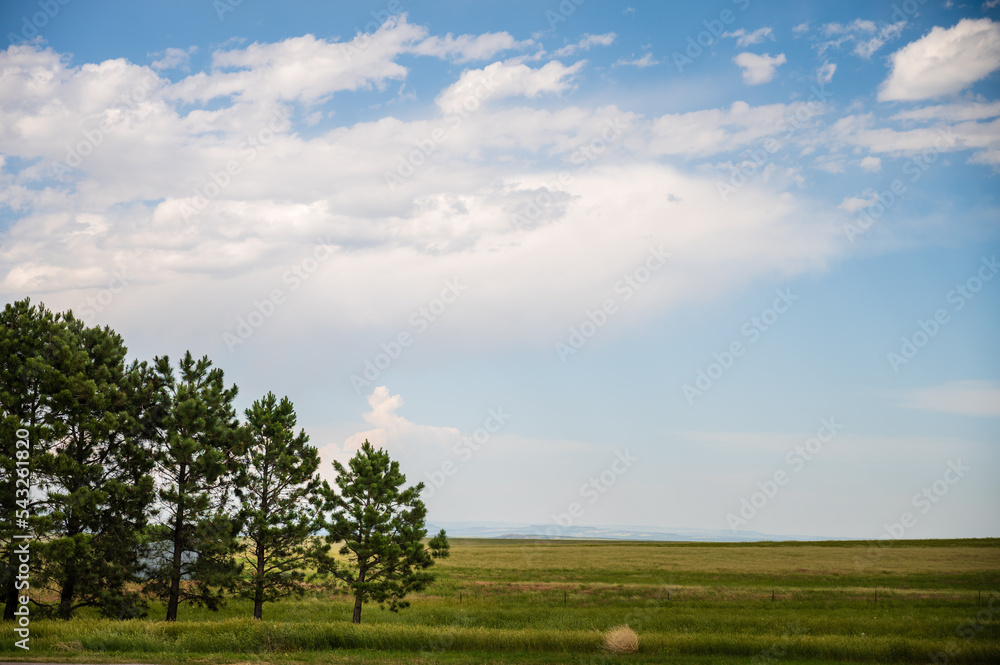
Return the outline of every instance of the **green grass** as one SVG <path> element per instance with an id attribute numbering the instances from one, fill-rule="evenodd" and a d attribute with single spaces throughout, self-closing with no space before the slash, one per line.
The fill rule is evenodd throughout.
<path id="1" fill-rule="evenodd" d="M 321 592 L 264 606 L 264 622 L 252 621 L 250 603 L 235 600 L 218 613 L 184 606 L 176 624 L 163 623 L 164 607 L 153 604 L 150 619 L 116 622 L 84 616 L 70 621 L 32 621 L 32 651 L 15 649 L 7 627 L 0 646 L 0 660 L 42 660 L 72 662 L 213 663 L 549 663 L 747 663 L 929 663 L 932 653 L 947 653 L 947 663 L 1000 663 L 1000 540 L 896 542 L 873 549 L 863 543 L 780 543 L 722 544 L 485 540 L 453 540 L 452 557 L 437 564 L 438 581 L 423 593 L 411 597 L 413 606 L 395 615 L 366 605 L 361 627 L 350 624 L 352 602 L 345 594 Z M 638 633 L 641 645 L 637 654 L 613 655 L 601 651 L 602 631 L 626 623 Z"/>

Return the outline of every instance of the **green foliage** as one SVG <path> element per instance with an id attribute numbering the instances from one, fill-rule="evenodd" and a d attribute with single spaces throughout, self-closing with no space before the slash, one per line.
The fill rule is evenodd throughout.
<path id="1" fill-rule="evenodd" d="M 450 543 L 447 537 L 444 529 L 441 529 L 437 535 L 430 539 L 428 545 L 431 555 L 434 559 L 450 557 Z"/>
<path id="2" fill-rule="evenodd" d="M 237 387 L 225 388 L 222 369 L 213 368 L 207 356 L 196 361 L 188 351 L 179 364 L 180 375 L 176 379 L 167 357 L 154 359 L 160 404 L 155 441 L 155 469 L 159 483 L 158 498 L 162 509 L 158 521 L 150 530 L 152 569 L 144 590 L 167 601 L 167 621 L 176 620 L 178 604 L 186 602 L 218 609 L 225 601 L 224 591 L 234 588 L 240 568 L 234 557 L 240 546 L 236 538 L 240 524 L 230 516 L 234 511 L 230 503 L 241 433 L 232 403 L 237 394 Z"/>
<path id="3" fill-rule="evenodd" d="M 409 605 L 405 598 L 408 593 L 423 590 L 435 578 L 425 570 L 433 564 L 432 553 L 447 557 L 448 549 L 447 540 L 443 531 L 434 538 L 435 546 L 431 552 L 424 547 L 426 509 L 419 497 L 423 483 L 404 489 L 405 477 L 399 470 L 399 462 L 392 461 L 386 452 L 375 448 L 366 440 L 359 451 L 348 463 L 349 469 L 335 461 L 337 491 L 327 494 L 333 509 L 328 525 L 329 541 L 342 543 L 339 551 L 348 561 L 347 565 L 327 557 L 321 568 L 346 584 L 355 596 L 353 623 L 360 623 L 362 604 L 372 600 L 394 612 Z"/>
<path id="4" fill-rule="evenodd" d="M 244 506 L 241 515 L 245 535 L 251 546 L 244 552 L 244 572 L 249 572 L 249 577 L 240 580 L 239 595 L 254 601 L 254 617 L 261 620 L 263 603 L 276 600 L 294 593 L 301 595 L 304 591 L 304 566 L 318 555 L 309 544 L 310 537 L 323 527 L 323 493 L 331 490 L 317 475 L 320 461 L 317 450 L 308 444 L 309 438 L 302 429 L 296 436 L 294 430 L 297 420 L 293 405 L 286 396 L 279 403 L 272 392 L 246 410 L 244 446 L 237 458 L 241 474 L 236 491 Z"/>
<path id="5" fill-rule="evenodd" d="M 143 530 L 153 494 L 141 417 L 150 405 L 146 366 L 125 366 L 126 349 L 121 338 L 108 328 L 88 328 L 70 313 L 54 315 L 42 306 L 32 307 L 28 299 L 5 306 L 0 329 L 0 400 L 3 410 L 1 466 L 12 469 L 12 446 L 17 429 L 24 426 L 32 443 L 30 461 L 33 497 L 29 508 L 31 529 L 40 537 L 33 546 L 33 584 L 53 591 L 59 599 L 54 603 L 42 603 L 35 593 L 34 603 L 67 619 L 79 607 L 96 606 L 109 616 L 132 615 L 141 611 L 141 602 L 124 587 L 137 579 L 141 558 L 138 534 Z M 16 524 L 9 512 L 17 494 L 14 489 L 2 492 L 3 529 Z M 4 573 L 6 611 L 12 611 L 10 577 Z M 2 485 L 13 477 L 4 472 Z"/>
<path id="6" fill-rule="evenodd" d="M 107 616 L 133 616 L 142 612 L 143 601 L 125 587 L 138 579 L 143 558 L 139 537 L 146 525 L 154 496 L 145 416 L 153 406 L 150 372 L 145 364 L 125 365 L 126 348 L 121 338 L 108 328 L 87 328 L 69 313 L 62 321 L 67 343 L 59 349 L 58 368 L 59 390 L 52 395 L 50 415 L 54 418 L 59 436 L 47 450 L 35 456 L 37 483 L 44 496 L 36 510 L 42 515 L 38 523 L 47 536 L 33 546 L 40 563 L 35 568 L 36 579 L 58 594 L 58 602 L 46 607 L 66 619 L 79 607 L 98 606 Z M 36 598 L 36 605 L 47 606 Z"/>
<path id="7" fill-rule="evenodd" d="M 12 537 L 14 533 L 24 533 L 25 529 L 18 527 L 15 518 L 19 510 L 34 511 L 33 501 L 26 496 L 25 488 L 16 486 L 16 433 L 21 427 L 29 432 L 31 458 L 29 469 L 34 473 L 36 456 L 44 451 L 56 435 L 52 413 L 52 395 L 57 390 L 56 349 L 68 345 L 62 338 L 66 330 L 60 318 L 42 305 L 32 306 L 28 298 L 5 306 L 0 318 L 0 435 L 0 583 L 4 592 L 0 600 L 5 603 L 4 620 L 13 620 L 17 594 L 14 579 L 16 564 Z"/>

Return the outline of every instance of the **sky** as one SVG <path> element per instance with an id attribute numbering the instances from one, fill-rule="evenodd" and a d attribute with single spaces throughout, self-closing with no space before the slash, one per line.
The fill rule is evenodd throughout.
<path id="1" fill-rule="evenodd" d="M 239 389 L 239 412 L 270 391 L 291 398 L 329 477 L 366 439 L 390 452 L 411 482 L 423 481 L 430 520 L 545 524 L 557 536 L 567 526 L 636 525 L 870 539 L 1000 537 L 1000 264 L 1000 180 L 1000 4 L 925 1 L 820 3 L 723 0 L 696 3 L 578 0 L 480 2 L 192 0 L 6 0 L 0 17 L 0 291 L 6 303 L 27 297 L 123 334 L 132 359 L 207 355 Z"/>

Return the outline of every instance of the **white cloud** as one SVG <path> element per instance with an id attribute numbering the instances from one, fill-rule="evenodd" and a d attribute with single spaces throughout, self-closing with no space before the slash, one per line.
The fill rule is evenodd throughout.
<path id="1" fill-rule="evenodd" d="M 857 44 L 854 51 L 856 55 L 869 60 L 873 54 L 886 43 L 881 39 L 877 37 Z"/>
<path id="2" fill-rule="evenodd" d="M 809 22 L 807 21 L 793 27 L 792 31 L 795 36 L 799 36 L 809 31 Z"/>
<path id="3" fill-rule="evenodd" d="M 955 122 L 956 151 L 980 145 L 980 159 L 997 159 L 996 133 L 990 101 L 921 108 L 886 131 L 870 118 L 854 117 L 836 132 L 817 134 L 824 109 L 801 104 L 731 105 L 649 117 L 593 103 L 591 95 L 558 99 L 589 72 L 580 64 L 497 62 L 501 96 L 516 97 L 516 104 L 485 104 L 455 127 L 445 115 L 489 68 L 464 73 L 405 55 L 429 38 L 421 27 L 399 25 L 382 35 L 337 44 L 313 38 L 228 48 L 211 69 L 176 80 L 123 59 L 75 65 L 67 55 L 29 45 L 0 53 L 1 202 L 9 207 L 0 254 L 0 288 L 9 299 L 31 296 L 60 312 L 102 292 L 113 269 L 126 269 L 130 285 L 87 323 L 111 325 L 125 335 L 138 358 L 190 348 L 230 368 L 255 368 L 241 383 L 251 395 L 292 367 L 295 387 L 322 417 L 342 419 L 344 399 L 329 407 L 315 396 L 349 391 L 349 376 L 410 325 L 411 314 L 441 293 L 443 281 L 457 277 L 469 288 L 387 372 L 418 386 L 432 372 L 515 350 L 558 362 L 552 347 L 604 298 L 616 298 L 614 284 L 644 262 L 650 245 L 663 245 L 674 257 L 579 352 L 604 358 L 611 346 L 685 306 L 744 289 L 748 282 L 789 281 L 824 269 L 846 252 L 840 225 L 846 209 L 866 201 L 817 206 L 814 194 L 800 194 L 782 173 L 803 166 L 796 154 L 833 155 L 852 168 L 878 163 L 883 152 L 922 150 L 937 134 L 926 123 Z M 503 509 L 544 519 L 601 466 L 586 444 L 530 440 L 500 433 L 434 497 L 442 508 L 482 519 L 484 507 L 461 500 L 472 493 L 510 496 Z M 461 418 L 420 418 L 398 395 L 374 382 L 366 405 L 347 412 L 358 422 L 339 425 L 325 453 L 348 457 L 365 437 L 389 449 L 414 483 L 452 456 L 459 428 L 477 428 L 492 405 L 470 397 Z M 759 153 L 768 136 L 788 145 L 726 202 L 719 197 L 717 165 L 690 161 L 722 153 Z M 372 106 L 347 113 L 323 100 L 344 90 L 370 88 L 362 103 L 386 103 L 412 75 L 400 63 L 430 65 L 432 76 L 420 71 L 422 100 L 440 94 L 443 106 L 412 105 L 397 117 Z M 616 512 L 668 520 L 653 508 L 672 504 L 653 472 L 669 462 L 669 451 L 643 463 L 620 489 L 644 488 Z M 231 356 L 220 337 L 278 288 L 285 302 Z M 83 163 L 60 179 L 43 172 L 105 118 L 114 123 Z M 394 191 L 385 186 L 384 174 L 441 127 L 445 133 L 421 166 Z M 241 169 L 197 216 L 186 220 L 179 208 L 235 158 Z M 257 135 L 278 109 L 291 112 L 291 126 L 274 132 L 250 161 L 237 148 L 248 134 Z M 331 256 L 294 291 L 283 277 L 310 257 L 319 238 L 335 246 Z M 542 209 L 533 228 L 517 232 L 510 222 L 533 203 Z M 119 100 L 144 79 L 152 82 L 144 99 L 122 106 Z M 578 150 L 600 140 L 608 147 L 581 169 Z M 865 441 L 857 447 L 882 450 L 887 460 L 871 477 L 893 466 L 885 447 Z M 786 138 L 788 116 L 811 118 Z M 622 135 L 606 140 L 610 121 Z M 526 490 L 508 493 L 512 477 Z"/>
<path id="4" fill-rule="evenodd" d="M 892 120 L 933 121 L 959 122 L 994 118 L 1000 116 L 1000 101 L 986 102 L 975 102 L 969 101 L 952 104 L 933 105 L 911 110 L 900 112 L 892 116 Z"/>
<path id="5" fill-rule="evenodd" d="M 458 81 L 447 88 L 436 99 L 437 105 L 446 113 L 454 112 L 462 108 L 463 103 L 472 98 L 482 101 L 487 100 L 497 100 L 513 96 L 520 96 L 534 98 L 544 94 L 559 94 L 572 87 L 572 79 L 581 68 L 585 61 L 580 61 L 570 66 L 566 66 L 557 61 L 551 61 L 542 67 L 535 69 L 520 63 L 502 62 L 494 63 L 482 69 L 467 70 L 462 73 Z"/>
<path id="6" fill-rule="evenodd" d="M 594 46 L 610 46 L 615 40 L 617 35 L 613 32 L 595 35 L 593 34 L 584 34 L 578 42 L 566 45 L 555 51 L 553 55 L 556 57 L 564 57 L 575 53 L 582 50 L 588 50 Z"/>
<path id="7" fill-rule="evenodd" d="M 366 399 L 370 410 L 361 416 L 372 427 L 360 431 L 346 423 L 325 428 L 320 438 L 313 439 L 322 460 L 321 474 L 333 483 L 335 478 L 332 467 L 333 460 L 346 465 L 366 441 L 387 452 L 393 461 L 398 462 L 409 486 L 428 481 L 427 472 L 438 469 L 444 459 L 458 460 L 450 448 L 462 439 L 462 432 L 456 427 L 423 425 L 410 420 L 399 413 L 405 402 L 400 394 L 392 395 L 386 386 L 377 386 Z M 423 494 L 426 501 L 434 492 Z M 345 437 L 344 432 L 354 432 Z"/>
<path id="8" fill-rule="evenodd" d="M 372 427 L 362 431 L 339 423 L 320 428 L 319 435 L 312 433 L 322 461 L 321 474 L 331 482 L 335 480 L 331 463 L 335 460 L 345 464 L 355 455 L 365 440 L 386 451 L 405 476 L 407 487 L 423 482 L 426 489 L 421 495 L 431 513 L 439 519 L 480 520 L 510 519 L 510 515 L 523 515 L 525 519 L 538 522 L 546 519 L 546 511 L 540 508 L 563 500 L 565 489 L 552 481 L 551 469 L 557 465 L 572 478 L 585 477 L 591 472 L 587 465 L 596 452 L 593 446 L 572 440 L 524 438 L 504 431 L 508 419 L 518 415 L 500 405 L 487 408 L 470 430 L 465 433 L 454 427 L 421 425 L 399 414 L 404 404 L 401 395 L 392 395 L 386 386 L 378 386 L 367 398 L 370 410 L 362 416 Z M 475 492 L 490 496 L 508 495 L 502 506 L 492 508 L 467 500 Z M 520 488 L 515 494 L 510 493 L 512 478 L 516 478 Z"/>
<path id="9" fill-rule="evenodd" d="M 773 57 L 768 54 L 759 55 L 747 52 L 739 53 L 734 59 L 734 62 L 743 69 L 743 80 L 747 85 L 756 85 L 766 83 L 773 79 L 777 67 L 787 61 L 784 53 Z"/>
<path id="10" fill-rule="evenodd" d="M 166 83 L 150 68 L 138 66 L 121 59 L 70 67 L 68 62 L 50 49 L 39 49 L 26 45 L 9 47 L 6 51 L 0 51 L 0 117 L 2 152 L 43 159 L 21 172 L 23 177 L 39 178 L 50 176 L 52 161 L 65 159 L 68 149 L 85 139 L 84 132 L 91 131 L 101 123 L 106 124 L 101 145 L 116 144 L 122 137 L 137 138 L 135 128 L 140 124 L 168 135 L 174 130 L 164 116 L 165 106 L 157 100 Z M 131 161 L 130 155 L 118 155 L 125 165 Z M 39 192 L 32 196 L 51 196 L 55 193 L 50 189 L 47 194 Z"/>
<path id="11" fill-rule="evenodd" d="M 618 60 L 613 64 L 616 66 L 634 66 L 638 68 L 645 68 L 659 64 L 659 61 L 654 59 L 651 53 L 648 52 L 640 58 L 627 59 L 623 58 Z"/>
<path id="12" fill-rule="evenodd" d="M 862 169 L 868 172 L 879 172 L 881 169 L 881 159 L 874 156 L 867 156 L 860 161 L 860 165 Z"/>
<path id="13" fill-rule="evenodd" d="M 1000 142 L 994 142 L 993 144 L 973 154 L 969 159 L 969 163 L 974 163 L 994 166 L 995 169 L 1000 168 Z"/>
<path id="14" fill-rule="evenodd" d="M 155 54 L 159 58 L 152 62 L 150 66 L 157 71 L 180 69 L 184 71 L 189 71 L 190 56 L 197 51 L 197 47 L 193 46 L 186 50 L 171 47 L 160 53 Z"/>
<path id="15" fill-rule="evenodd" d="M 737 45 L 741 47 L 760 43 L 767 39 L 774 41 L 771 27 L 763 27 L 748 33 L 743 27 L 733 32 L 727 32 L 723 33 L 722 37 L 733 37 L 737 38 Z"/>
<path id="16" fill-rule="evenodd" d="M 845 43 L 855 42 L 854 54 L 867 60 L 887 42 L 897 38 L 901 33 L 906 24 L 905 20 L 890 24 L 885 22 L 878 24 L 870 20 L 857 19 L 848 24 L 834 23 L 825 24 L 822 28 L 822 32 L 828 37 L 834 37 L 834 39 L 819 44 L 818 49 L 821 54 L 831 48 L 838 48 Z"/>
<path id="17" fill-rule="evenodd" d="M 823 25 L 823 32 L 829 36 L 833 35 L 850 34 L 861 32 L 872 33 L 876 31 L 877 27 L 873 21 L 865 20 L 859 18 L 848 24 L 842 24 L 838 22 L 831 23 Z"/>
<path id="18" fill-rule="evenodd" d="M 438 427 L 415 424 L 396 412 L 405 404 L 401 395 L 392 395 L 386 386 L 378 386 L 366 399 L 372 410 L 361 417 L 374 428 L 355 433 L 346 439 L 341 449 L 342 453 L 351 456 L 359 449 L 365 440 L 396 455 L 405 454 L 414 447 L 431 446 L 437 450 L 457 440 L 461 431 L 452 427 Z"/>
<path id="19" fill-rule="evenodd" d="M 872 38 L 865 40 L 859 40 L 854 49 L 855 54 L 863 58 L 868 59 L 888 41 L 898 38 L 906 24 L 906 21 L 901 21 L 894 24 L 887 24 L 882 26 Z"/>
<path id="20" fill-rule="evenodd" d="M 831 82 L 838 65 L 834 63 L 826 63 L 817 70 L 817 80 L 821 85 Z"/>
<path id="21" fill-rule="evenodd" d="M 1000 143 L 1000 119 L 984 122 L 971 121 L 948 125 L 900 130 L 884 127 L 872 127 L 874 120 L 872 114 L 847 116 L 836 121 L 826 132 L 828 142 L 840 142 L 863 147 L 872 153 L 886 153 L 902 155 L 920 153 L 929 149 L 935 153 L 947 153 L 972 149 L 984 149 L 972 156 L 971 161 L 996 165 L 997 147 Z"/>
<path id="22" fill-rule="evenodd" d="M 412 47 L 411 52 L 419 55 L 432 56 L 459 62 L 488 59 L 503 51 L 524 48 L 534 43 L 532 40 L 518 41 L 506 32 L 475 35 L 466 34 L 455 37 L 449 33 L 443 37 L 437 36 L 430 36 L 416 44 Z"/>
<path id="23" fill-rule="evenodd" d="M 873 206 L 878 201 L 877 194 L 874 190 L 868 190 L 864 191 L 861 196 L 851 197 L 846 197 L 837 207 L 852 214 L 858 210 Z"/>
<path id="24" fill-rule="evenodd" d="M 372 35 L 359 35 L 348 42 L 331 42 L 308 35 L 268 44 L 255 43 L 241 49 L 218 51 L 213 54 L 213 72 L 189 76 L 171 87 L 177 99 L 192 103 L 233 96 L 246 100 L 301 101 L 312 104 L 336 92 L 383 85 L 388 81 L 404 79 L 408 70 L 394 61 L 397 56 L 410 50 L 417 41 L 426 37 L 426 28 L 407 24 L 405 16 L 391 18 Z"/>
<path id="25" fill-rule="evenodd" d="M 664 243 L 680 257 L 669 268 L 677 277 L 646 286 L 615 329 L 628 333 L 629 323 L 760 275 L 818 269 L 842 250 L 833 218 L 802 226 L 802 204 L 793 196 L 748 184 L 741 189 L 738 209 L 720 199 L 713 175 L 684 173 L 659 161 L 662 154 L 703 155 L 738 147 L 781 131 L 781 120 L 795 105 L 752 107 L 741 102 L 726 109 L 648 119 L 614 108 L 531 102 L 569 88 L 582 65 L 501 63 L 463 73 L 439 98 L 444 112 L 480 76 L 497 73 L 498 95 L 519 95 L 525 102 L 512 108 L 488 104 L 454 127 L 439 113 L 404 121 L 390 116 L 301 133 L 320 108 L 292 108 L 292 125 L 272 132 L 250 161 L 237 148 L 247 135 L 259 135 L 277 109 L 272 94 L 239 94 L 227 104 L 181 103 L 176 90 L 217 73 L 195 73 L 173 84 L 125 60 L 71 67 L 60 54 L 27 46 L 0 52 L 0 151 L 30 166 L 0 173 L 4 201 L 19 208 L 0 249 L 0 291 L 20 297 L 42 293 L 52 309 L 74 308 L 108 282 L 110 269 L 122 266 L 134 280 L 95 321 L 114 314 L 117 326 L 141 347 L 149 330 L 208 353 L 229 353 L 221 337 L 258 300 L 278 287 L 294 298 L 247 343 L 268 358 L 273 341 L 297 330 L 328 330 L 324 343 L 362 345 L 375 335 L 394 334 L 445 280 L 459 275 L 470 286 L 460 305 L 435 324 L 434 337 L 452 352 L 527 344 L 549 352 L 597 293 L 612 296 L 613 283 L 642 260 L 650 243 Z M 251 81 L 264 71 L 294 67 L 296 47 L 303 64 L 329 47 L 314 39 L 250 46 L 235 55 Z M 43 172 L 91 127 L 88 115 L 111 112 L 117 123 L 80 165 L 60 181 Z M 448 133 L 422 167 L 393 192 L 383 176 L 439 127 Z M 335 247 L 333 255 L 298 293 L 291 295 L 281 274 L 310 255 L 318 237 Z M 182 210 L 234 159 L 241 168 L 195 217 L 185 218 Z M 518 233 L 510 219 L 544 193 L 547 201 L 534 228 Z M 577 150 L 608 134 L 610 126 L 620 134 L 599 157 L 580 170 Z M 154 83 L 145 99 L 133 107 L 115 108 L 116 100 L 148 76 Z M 305 77 L 293 86 L 304 100 L 332 87 Z M 586 258 L 597 252 L 605 257 L 600 271 Z M 669 221 L 662 213 L 673 195 Z M 344 377 L 358 369 L 335 367 Z M 511 263 L 524 267 L 512 276 Z"/>
<path id="26" fill-rule="evenodd" d="M 1000 68 L 1000 23 L 985 19 L 964 19 L 952 28 L 935 27 L 925 36 L 905 46 L 891 55 L 892 71 L 881 87 L 878 96 L 879 101 L 899 101 L 928 99 L 957 93 Z"/>
<path id="27" fill-rule="evenodd" d="M 745 102 L 735 102 L 727 109 L 712 109 L 679 114 L 667 114 L 654 120 L 652 128 L 652 136 L 647 148 L 653 154 L 675 154 L 689 156 L 705 156 L 722 152 L 733 151 L 769 136 L 773 136 L 787 131 L 786 118 L 798 114 L 808 117 L 816 117 L 824 112 L 822 105 L 815 103 L 774 104 L 753 107 Z"/>
<path id="28" fill-rule="evenodd" d="M 815 159 L 811 166 L 813 168 L 825 171 L 832 174 L 837 174 L 845 172 L 845 161 L 838 156 L 830 155 L 824 155 Z"/>
<path id="29" fill-rule="evenodd" d="M 910 391 L 900 396 L 900 405 L 905 408 L 925 410 L 969 416 L 992 417 L 1000 416 L 1000 384 L 992 381 L 950 381 L 938 386 Z"/>

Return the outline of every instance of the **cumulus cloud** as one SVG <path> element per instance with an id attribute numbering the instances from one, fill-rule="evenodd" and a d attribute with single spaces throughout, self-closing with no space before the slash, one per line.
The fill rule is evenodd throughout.
<path id="1" fill-rule="evenodd" d="M 170 79 L 125 59 L 82 63 L 34 44 L 0 52 L 0 195 L 6 220 L 0 256 L 0 290 L 10 299 L 29 295 L 56 310 L 78 307 L 107 286 L 117 270 L 129 284 L 87 322 L 114 325 L 139 358 L 189 348 L 272 379 L 292 366 L 297 390 L 307 396 L 348 387 L 350 377 L 404 329 L 416 338 L 392 370 L 416 386 L 435 368 L 513 349 L 555 358 L 553 349 L 595 304 L 617 296 L 615 284 L 644 263 L 652 246 L 665 248 L 673 257 L 579 353 L 600 354 L 615 341 L 681 307 L 779 275 L 784 279 L 823 269 L 845 253 L 841 214 L 767 178 L 772 165 L 726 202 L 720 199 L 715 164 L 672 163 L 759 148 L 764 138 L 798 142 L 821 124 L 821 104 L 735 105 L 648 117 L 611 105 L 559 98 L 588 74 L 581 64 L 504 62 L 452 75 L 446 66 L 420 81 L 427 99 L 438 93 L 439 106 L 417 105 L 396 116 L 379 108 L 410 75 L 415 47 L 436 44 L 436 58 L 462 59 L 490 42 L 443 37 L 430 43 L 427 29 L 399 20 L 372 34 L 341 42 L 306 36 L 269 44 L 226 46 L 203 71 Z M 437 495 L 442 507 L 459 506 L 469 491 L 510 497 L 506 484 L 515 473 L 529 490 L 512 499 L 527 511 L 565 504 L 565 488 L 546 478 L 552 463 L 580 465 L 565 477 L 586 477 L 595 471 L 585 446 L 499 435 Z M 365 438 L 414 463 L 405 470 L 412 483 L 453 455 L 458 423 L 472 431 L 494 404 L 473 404 L 462 421 L 436 422 L 409 415 L 401 397 L 383 386 L 373 389 L 357 423 L 345 427 L 341 411 L 327 454 L 346 459 Z M 913 149 L 931 139 L 924 127 L 890 134 L 863 117 L 830 136 L 850 163 L 895 148 Z M 276 312 L 230 355 L 222 336 L 279 289 L 284 297 Z M 419 337 L 410 319 L 456 277 L 469 288 Z M 517 103 L 485 103 L 456 126 L 444 115 L 476 89 L 488 72 L 497 75 L 496 95 Z M 430 151 L 395 190 L 387 187 L 384 175 L 438 133 Z M 107 129 L 70 171 L 55 176 L 50 169 L 105 122 Z M 957 119 L 956 136 L 983 143 L 995 127 Z M 340 92 L 370 89 L 374 104 L 363 109 Z M 811 118 L 786 140 L 788 115 Z M 985 116 L 983 107 L 933 112 Z M 531 215 L 532 228 L 514 227 L 514 214 Z M 204 204 L 192 217 L 185 214 L 201 197 Z M 906 118 L 901 123 L 934 122 L 928 118 Z M 331 249 L 317 262 L 319 243 Z"/>
<path id="2" fill-rule="evenodd" d="M 544 94 L 560 94 L 571 87 L 573 78 L 583 66 L 584 60 L 567 67 L 557 60 L 536 69 L 521 63 L 498 62 L 481 69 L 469 70 L 462 73 L 458 81 L 447 88 L 438 96 L 436 102 L 443 112 L 448 113 L 458 111 L 470 98 L 479 101 L 488 99 L 494 101 L 513 96 L 520 96 L 534 98 Z"/>
<path id="3" fill-rule="evenodd" d="M 742 73 L 744 82 L 748 85 L 756 85 L 766 83 L 772 80 L 775 74 L 777 67 L 786 62 L 785 54 L 779 54 L 773 57 L 768 54 L 759 55 L 747 52 L 739 53 L 734 59 L 734 62 L 743 69 Z"/>
<path id="4" fill-rule="evenodd" d="M 5 127 L 0 136 L 5 154 L 25 156 L 35 162 L 21 172 L 21 178 L 38 179 L 51 176 L 53 162 L 66 159 L 67 153 L 82 142 L 89 143 L 82 150 L 92 148 L 84 133 L 90 132 L 103 123 L 104 129 L 99 134 L 102 149 L 123 140 L 145 140 L 136 133 L 137 125 L 155 126 L 168 137 L 179 128 L 169 120 L 166 106 L 159 100 L 167 82 L 151 69 L 120 59 L 71 67 L 66 59 L 49 49 L 39 49 L 27 45 L 10 47 L 0 53 L 0 126 Z M 52 198 L 56 193 L 50 190 L 31 195 Z M 124 154 L 118 157 L 125 164 L 130 164 L 131 156 Z"/>
<path id="5" fill-rule="evenodd" d="M 988 417 L 1000 417 L 1000 384 L 992 381 L 967 380 L 965 381 L 950 381 L 941 385 L 910 391 L 900 396 L 899 405 L 905 408 L 925 410 L 969 416 Z"/>
<path id="6" fill-rule="evenodd" d="M 464 72 L 439 95 L 440 110 L 453 109 L 479 77 L 496 74 L 497 96 L 519 96 L 523 105 L 486 105 L 454 127 L 437 112 L 404 121 L 387 114 L 302 134 L 320 108 L 279 103 L 285 95 L 310 100 L 351 82 L 304 75 L 285 92 L 236 92 L 227 100 L 185 102 L 179 91 L 205 86 L 205 79 L 236 72 L 254 81 L 261 71 L 302 68 L 335 45 L 311 37 L 224 51 L 213 69 L 170 82 L 151 69 L 120 60 L 71 66 L 63 55 L 31 45 L 0 51 L 0 150 L 12 158 L 0 173 L 3 204 L 17 211 L 0 248 L 0 291 L 20 297 L 42 293 L 52 309 L 75 308 L 109 282 L 112 270 L 124 270 L 131 283 L 94 321 L 119 308 L 115 324 L 141 347 L 145 330 L 170 331 L 172 339 L 211 354 L 229 352 L 222 337 L 255 301 L 281 287 L 289 303 L 246 343 L 268 358 L 273 344 L 298 330 L 327 330 L 326 344 L 363 345 L 377 329 L 395 335 L 413 311 L 457 274 L 469 291 L 435 326 L 434 335 L 454 353 L 462 347 L 494 348 L 526 344 L 549 350 L 598 293 L 613 297 L 614 282 L 642 261 L 650 243 L 662 242 L 678 257 L 667 270 L 677 274 L 646 286 L 621 321 L 637 320 L 758 275 L 814 269 L 842 251 L 833 219 L 801 226 L 802 213 L 795 197 L 746 185 L 737 209 L 719 199 L 715 177 L 682 171 L 659 162 L 662 155 L 706 156 L 781 131 L 781 118 L 796 106 L 752 107 L 741 102 L 728 108 L 648 119 L 616 108 L 536 102 L 571 88 L 583 65 L 500 63 Z M 393 191 L 384 176 L 440 127 L 447 131 L 425 163 Z M 82 162 L 55 179 L 50 168 L 106 117 L 114 122 Z M 403 53 L 423 28 L 366 43 L 376 71 L 391 72 L 389 52 Z M 331 257 L 293 294 L 286 275 L 312 255 L 319 241 L 331 248 Z M 516 229 L 511 218 L 531 207 L 539 208 L 531 229 Z M 580 169 L 582 150 L 600 140 L 608 148 Z M 123 104 L 121 99 L 143 80 L 151 83 L 142 98 Z M 605 258 L 598 272 L 588 258 L 597 252 Z M 389 415 L 367 430 L 389 430 Z M 671 205 L 671 219 L 664 221 L 663 204 Z M 391 395 L 378 403 L 390 413 Z M 225 174 L 229 161 L 239 170 Z"/>
<path id="7" fill-rule="evenodd" d="M 928 99 L 957 93 L 989 75 L 1000 67 L 1000 23 L 985 19 L 964 19 L 951 28 L 934 27 L 930 33 L 895 52 L 891 57 L 892 71 L 879 90 L 878 97 L 879 101 L 907 101 Z"/>
<path id="8" fill-rule="evenodd" d="M 426 472 L 439 468 L 443 459 L 455 459 L 451 448 L 462 439 L 462 432 L 456 427 L 426 425 L 411 421 L 400 413 L 405 403 L 401 395 L 391 393 L 387 386 L 378 386 L 365 398 L 370 409 L 361 416 L 372 427 L 358 431 L 356 425 L 344 424 L 329 428 L 318 437 L 313 437 L 322 461 L 321 474 L 334 482 L 332 462 L 336 461 L 346 465 L 366 441 L 388 453 L 393 461 L 398 462 L 409 487 L 421 481 L 427 482 Z M 423 493 L 425 500 L 433 496 L 434 490 Z"/>
<path id="9" fill-rule="evenodd" d="M 439 427 L 415 424 L 396 412 L 405 404 L 401 395 L 391 395 L 387 386 L 377 386 L 367 398 L 371 411 L 362 415 L 365 421 L 374 426 L 370 429 L 358 432 L 346 439 L 341 449 L 342 453 L 349 457 L 359 450 L 365 440 L 394 454 L 405 454 L 414 447 L 431 446 L 438 450 L 457 439 L 461 433 L 458 429 L 451 427 Z"/>
<path id="10" fill-rule="evenodd" d="M 585 477 L 594 448 L 574 440 L 526 438 L 505 432 L 508 420 L 517 416 L 502 405 L 487 406 L 465 433 L 454 427 L 421 425 L 402 416 L 403 398 L 380 385 L 366 398 L 370 409 L 362 418 L 374 427 L 347 435 L 342 433 L 356 429 L 343 426 L 327 427 L 314 441 L 325 440 L 331 443 L 319 446 L 322 475 L 334 482 L 332 460 L 346 464 L 366 440 L 387 452 L 406 477 L 407 486 L 426 483 L 421 497 L 438 519 L 481 520 L 486 519 L 509 519 L 510 513 L 532 515 L 539 510 L 537 505 L 550 505 L 561 498 L 562 488 L 551 484 L 551 469 L 555 464 L 567 467 L 571 474 Z M 484 506 L 470 504 L 467 497 L 476 492 L 489 496 L 505 496 L 502 514 L 483 516 Z M 523 486 L 516 494 L 510 494 L 511 479 L 516 477 Z M 531 459 L 533 463 L 525 466 L 524 459 Z"/>

